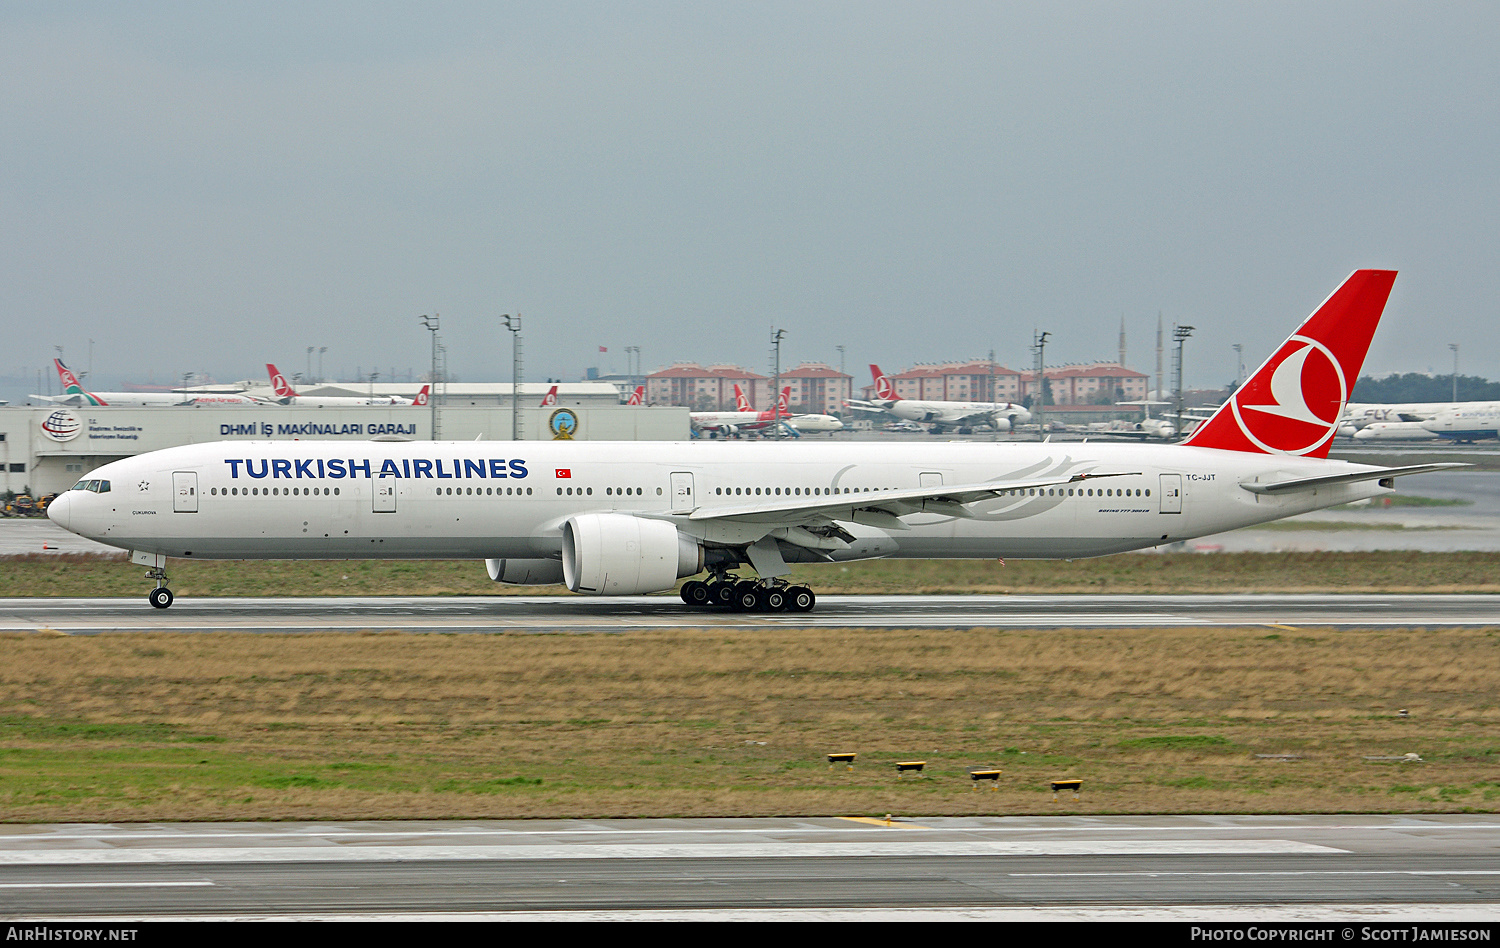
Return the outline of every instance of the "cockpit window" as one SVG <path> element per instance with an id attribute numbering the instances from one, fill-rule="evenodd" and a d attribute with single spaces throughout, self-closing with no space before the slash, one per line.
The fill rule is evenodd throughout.
<path id="1" fill-rule="evenodd" d="M 98 479 L 86 479 L 80 481 L 74 486 L 73 490 L 85 490 L 100 493 L 110 492 L 110 481 Z"/>

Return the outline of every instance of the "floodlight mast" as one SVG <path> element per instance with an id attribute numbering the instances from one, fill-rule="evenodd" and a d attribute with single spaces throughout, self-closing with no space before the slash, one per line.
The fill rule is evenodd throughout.
<path id="1" fill-rule="evenodd" d="M 1174 326 L 1172 335 L 1176 343 L 1174 358 L 1174 366 L 1177 412 L 1176 426 L 1179 433 L 1185 431 L 1184 404 L 1184 392 L 1183 353 L 1185 340 L 1191 336 L 1195 327 L 1190 325 Z"/>
<path id="2" fill-rule="evenodd" d="M 513 350 L 513 376 L 512 407 L 513 411 L 512 440 L 521 441 L 522 434 L 520 410 L 521 358 L 521 338 L 522 318 L 520 313 L 514 315 L 504 314 L 500 316 L 504 328 L 512 334 Z"/>
<path id="3" fill-rule="evenodd" d="M 437 392 L 437 374 L 440 319 L 438 314 L 423 315 L 418 318 L 431 333 L 431 369 L 429 377 L 430 434 L 431 440 L 437 441 L 439 437 L 438 403 Z"/>

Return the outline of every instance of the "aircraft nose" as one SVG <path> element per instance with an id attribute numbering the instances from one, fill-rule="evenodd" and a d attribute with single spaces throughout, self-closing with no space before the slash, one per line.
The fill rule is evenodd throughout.
<path id="1" fill-rule="evenodd" d="M 70 523 L 70 507 L 72 503 L 71 491 L 60 493 L 47 507 L 47 517 L 65 529 L 71 530 Z"/>

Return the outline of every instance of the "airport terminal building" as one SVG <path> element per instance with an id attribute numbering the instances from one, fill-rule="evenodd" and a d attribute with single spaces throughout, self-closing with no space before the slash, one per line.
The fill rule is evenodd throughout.
<path id="1" fill-rule="evenodd" d="M 436 415 L 438 441 L 513 440 L 512 421 L 518 414 L 520 440 L 685 440 L 691 435 L 687 408 L 622 406 L 610 386 L 610 396 L 593 400 L 566 398 L 564 404 L 536 408 L 525 386 L 522 406 L 515 415 L 508 399 L 490 398 L 488 404 L 465 404 L 430 407 L 401 406 L 318 408 L 269 405 L 144 408 L 47 406 L 43 407 L 0 407 L 0 490 L 41 495 L 67 490 L 89 471 L 112 461 L 168 447 L 227 440 L 434 440 L 433 422 Z"/>

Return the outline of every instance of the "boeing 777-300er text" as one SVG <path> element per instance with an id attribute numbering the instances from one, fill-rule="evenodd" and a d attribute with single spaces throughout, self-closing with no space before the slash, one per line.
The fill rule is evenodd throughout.
<path id="1" fill-rule="evenodd" d="M 1030 421 L 1031 413 L 1024 406 L 1007 402 L 965 402 L 904 399 L 896 393 L 894 383 L 877 365 L 870 364 L 877 399 L 871 401 L 849 400 L 846 404 L 858 410 L 882 412 L 901 420 L 932 424 L 932 434 L 941 434 L 948 428 L 986 425 L 1003 432 Z"/>
<path id="2" fill-rule="evenodd" d="M 65 366 L 58 357 L 54 361 L 64 392 L 59 396 L 31 395 L 32 399 L 77 407 L 179 407 L 265 404 L 265 401 L 244 394 L 182 391 L 174 392 L 116 392 L 94 393 L 84 388 L 74 373 Z"/>
<path id="3" fill-rule="evenodd" d="M 172 603 L 165 567 L 169 557 L 209 559 L 482 558 L 495 581 L 535 585 L 557 583 L 587 595 L 631 595 L 671 590 L 681 578 L 708 572 L 680 588 L 689 605 L 768 610 L 813 608 L 813 590 L 788 583 L 789 565 L 870 558 L 1074 558 L 1123 552 L 1230 530 L 1388 493 L 1398 476 L 1462 465 L 1440 464 L 1382 467 L 1326 459 L 1352 379 L 1356 378 L 1396 275 L 1392 271 L 1360 270 L 1347 279 L 1203 425 L 1181 444 L 954 442 L 923 446 L 886 443 L 421 442 L 241 441 L 186 445 L 112 462 L 92 472 L 48 507 L 50 518 L 79 535 L 128 550 L 156 584 L 149 601 L 161 608 Z M 747 564 L 758 578 L 741 578 L 733 572 Z"/>
<path id="4" fill-rule="evenodd" d="M 302 407 L 408 406 L 416 404 L 425 405 L 426 401 L 418 401 L 397 396 L 371 396 L 367 397 L 345 396 L 306 396 L 297 394 L 290 383 L 274 364 L 266 364 L 267 369 L 275 396 L 275 404 Z M 423 393 L 429 390 L 429 386 L 424 386 Z"/>

